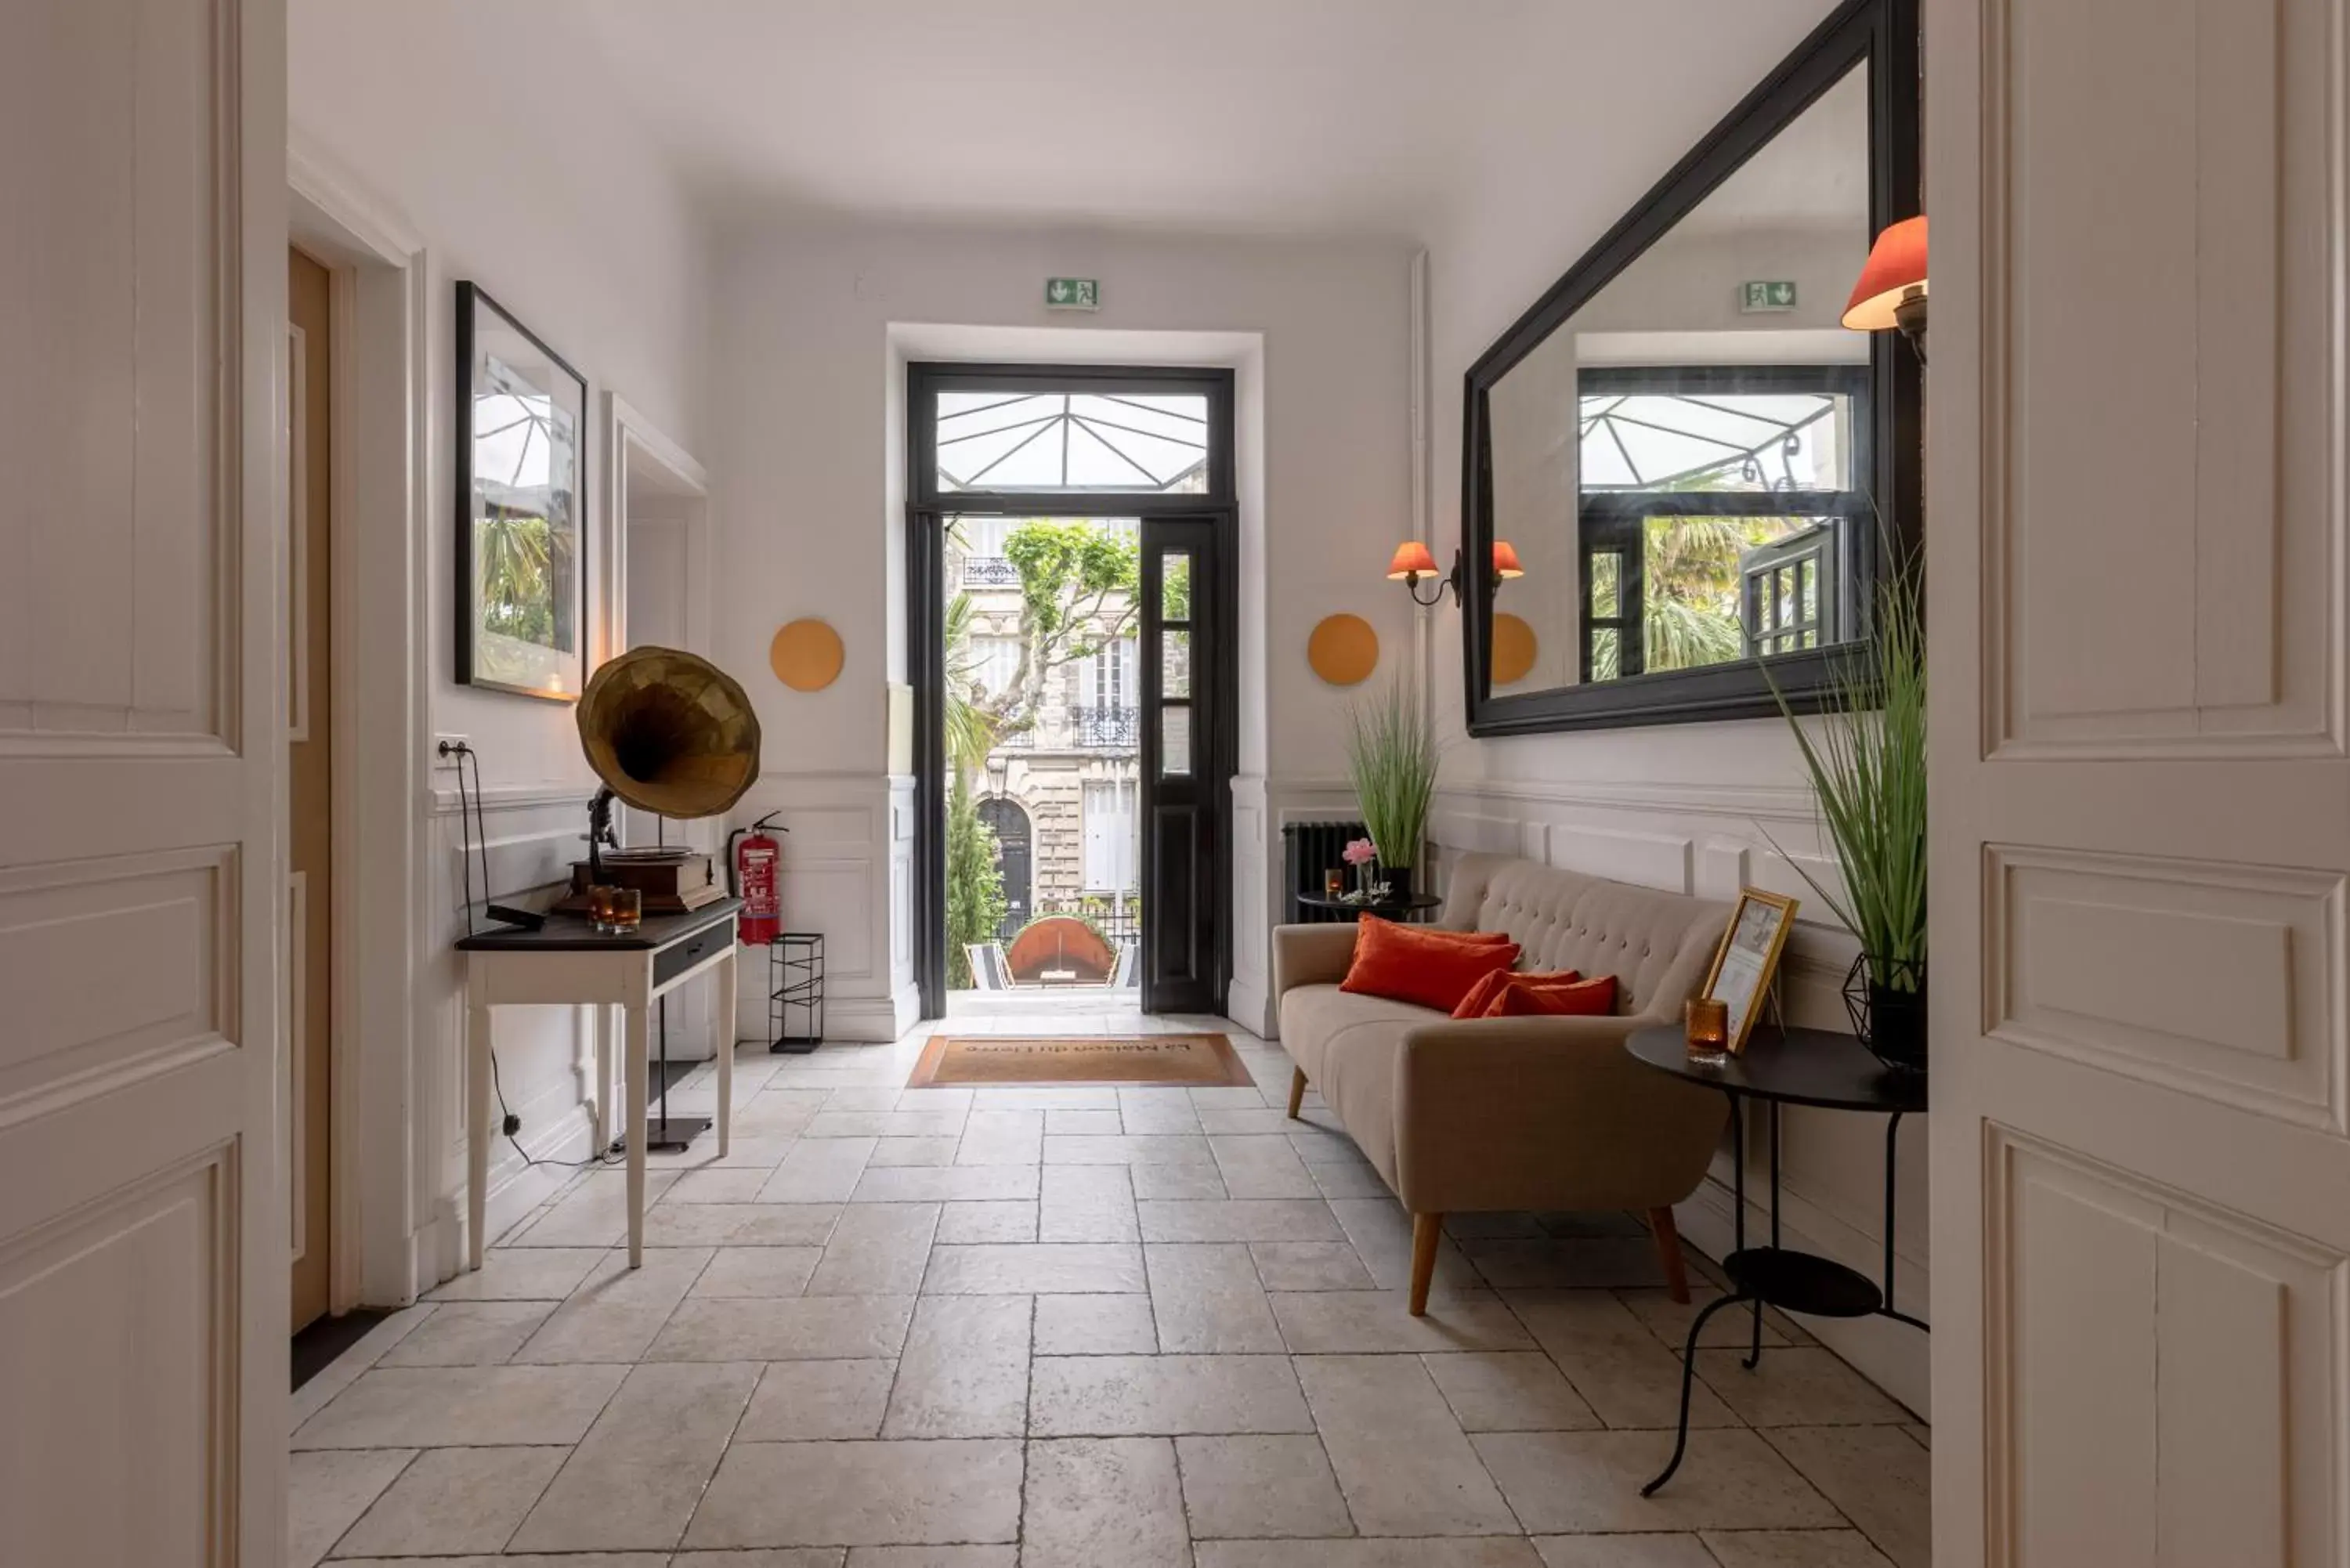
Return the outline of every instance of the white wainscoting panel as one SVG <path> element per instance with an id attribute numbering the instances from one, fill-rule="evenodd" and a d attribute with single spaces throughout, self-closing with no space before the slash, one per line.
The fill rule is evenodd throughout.
<path id="1" fill-rule="evenodd" d="M 1232 788 L 1234 828 L 1232 914 L 1234 923 L 1233 962 L 1226 1005 L 1226 1016 L 1268 1039 L 1277 1036 L 1278 1020 L 1271 993 L 1271 928 L 1287 919 L 1288 898 L 1284 829 L 1292 823 L 1355 819 L 1357 814 L 1353 791 L 1344 782 L 1324 778 L 1279 778 L 1245 774 L 1236 777 Z"/>
<path id="2" fill-rule="evenodd" d="M 2338 1561 L 2339 1522 L 2349 1504 L 2338 1411 L 2325 1396 L 2341 1379 L 2350 1266 L 2313 1243 L 1994 1124 L 1986 1176 L 1988 1422 L 1994 1445 L 2016 1461 L 1990 1472 L 1991 1561 L 1993 1564 L 2147 1563 L 2267 1568 Z"/>
<path id="3" fill-rule="evenodd" d="M 0 1033 L 0 1125 L 183 1064 L 194 1057 L 227 1048 L 237 1008 L 237 974 L 225 957 L 234 947 L 235 851 L 224 847 L 0 868 L 0 995 L 8 998 L 9 1027 Z M 118 961 L 125 952 L 138 955 L 136 964 Z"/>
<path id="4" fill-rule="evenodd" d="M 1984 278 L 1986 404 L 2001 412 L 1984 430 L 1987 487 L 2007 502 L 1986 509 L 1986 566 L 2001 590 L 1985 598 L 2004 680 L 1992 689 L 1995 747 L 2071 755 L 2219 755 L 2339 752 L 2340 660 L 2328 658 L 2330 562 L 2341 560 L 2343 492 L 2325 458 L 2338 436 L 2340 384 L 2325 329 L 2344 297 L 2337 218 L 2342 211 L 2340 7 L 2275 0 L 2177 0 L 2153 6 L 2041 5 L 1998 0 L 1988 26 L 2012 70 L 1990 66 L 1985 98 L 2008 107 L 1986 151 L 1985 192 L 2008 257 Z M 2128 67 L 2080 73 L 2057 63 L 2109 56 L 2108 22 L 2130 31 Z M 2110 535 L 2082 518 L 2128 517 L 2129 569 L 2115 571 Z"/>
<path id="5" fill-rule="evenodd" d="M 2168 1085 L 2296 1124 L 2343 1133 L 2350 1048 L 2342 990 L 2350 964 L 2344 923 L 2344 878 L 2334 873 L 1994 846 L 1986 850 L 1991 928 L 1986 943 L 1987 1029 L 2000 1037 Z"/>
<path id="6" fill-rule="evenodd" d="M 1689 836 L 1557 824 L 1548 826 L 1544 858 L 1549 864 L 1628 883 L 1678 892 L 1685 891 L 1691 886 L 1693 841 Z"/>
<path id="7" fill-rule="evenodd" d="M 729 823 L 746 824 L 772 812 L 783 827 L 780 884 L 784 929 L 823 933 L 826 951 L 826 1033 L 828 1039 L 872 1041 L 896 1039 L 919 1012 L 912 978 L 914 781 L 876 774 L 769 774 L 761 778 L 729 814 Z M 751 954 L 738 994 L 737 1038 L 758 1041 L 768 1037 L 764 955 Z"/>
<path id="8" fill-rule="evenodd" d="M 0 530 L 0 733 L 76 735 L 86 742 L 140 745 L 162 736 L 218 743 L 224 699 L 236 691 L 235 644 L 219 632 L 237 626 L 237 491 L 222 416 L 223 369 L 238 362 L 233 316 L 239 241 L 233 206 L 215 195 L 235 185 L 233 52 L 237 7 L 227 0 L 88 0 L 36 29 L 27 16 L 10 50 L 20 68 L 0 68 L 0 140 L 54 151 L 44 163 L 10 171 L 11 227 L 39 238 L 0 262 L 0 289 L 25 306 L 13 316 L 6 343 L 28 389 L 0 424 L 0 452 L 13 493 Z"/>
<path id="9" fill-rule="evenodd" d="M 418 1012 L 430 1035 L 419 1056 L 416 1104 L 426 1108 L 417 1129 L 421 1223 L 417 1251 L 418 1289 L 427 1289 L 458 1272 L 463 1254 L 460 1227 L 465 1176 L 463 957 L 451 945 L 465 933 L 466 877 L 475 904 L 484 901 L 482 854 L 468 855 L 456 791 L 444 785 L 432 799 L 430 907 L 434 912 L 434 961 L 425 964 Z M 494 1022 L 499 1081 L 506 1107 L 522 1116 L 521 1150 L 501 1134 L 492 1145 L 487 1229 L 496 1236 L 548 1195 L 567 1173 L 561 1166 L 532 1166 L 526 1158 L 577 1161 L 594 1149 L 592 1106 L 605 1100 L 596 1084 L 592 1011 L 575 1007 L 498 1008 Z M 593 784 L 491 786 L 479 807 L 486 851 L 488 898 L 542 907 L 567 886 L 572 863 L 585 855 L 586 808 Z"/>
<path id="10" fill-rule="evenodd" d="M 233 1467 L 213 1464 L 220 1434 L 235 1428 L 234 1360 L 219 1354 L 219 1337 L 234 1320 L 238 1271 L 231 1151 L 224 1147 L 163 1172 L 0 1246 L 0 1387 L 9 1391 L 9 1420 L 23 1424 L 0 1470 L 0 1517 L 8 1520 L 9 1560 L 33 1563 L 224 1564 L 230 1560 L 203 1546 L 235 1512 Z M 90 1395 L 129 1379 L 140 1390 L 134 1421 L 116 1401 Z M 66 1514 L 54 1501 L 68 1497 L 114 1501 Z"/>

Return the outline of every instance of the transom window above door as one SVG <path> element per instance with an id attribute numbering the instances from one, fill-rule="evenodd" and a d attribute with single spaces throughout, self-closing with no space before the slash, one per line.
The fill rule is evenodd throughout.
<path id="1" fill-rule="evenodd" d="M 1201 493 L 1208 490 L 1209 408 L 1205 393 L 1118 394 L 1073 390 L 1028 393 L 976 390 L 937 393 L 937 476 L 941 493 L 982 489 L 992 492 Z"/>
<path id="2" fill-rule="evenodd" d="M 1163 513 L 1169 505 L 1227 505 L 1234 499 L 1231 371 L 1195 369 L 956 364 L 911 367 L 908 410 L 910 501 L 960 514 L 1129 516 Z"/>

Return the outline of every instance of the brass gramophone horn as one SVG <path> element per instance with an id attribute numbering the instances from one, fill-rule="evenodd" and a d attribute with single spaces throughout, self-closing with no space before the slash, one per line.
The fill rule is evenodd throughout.
<path id="1" fill-rule="evenodd" d="M 759 775 L 761 731 L 744 689 L 714 664 L 691 652 L 645 645 L 609 659 L 594 673 L 575 711 L 586 759 L 615 796 L 637 808 L 671 818 L 700 818 L 722 814 L 741 797 Z"/>

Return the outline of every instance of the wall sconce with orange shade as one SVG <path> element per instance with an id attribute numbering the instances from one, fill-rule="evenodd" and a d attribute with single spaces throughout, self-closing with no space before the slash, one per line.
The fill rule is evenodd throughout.
<path id="1" fill-rule="evenodd" d="M 1863 332 L 1898 328 L 1908 337 L 1924 364 L 1928 306 L 1928 219 L 1922 214 L 1893 223 L 1878 234 L 1840 321 L 1845 327 Z"/>
<path id="2" fill-rule="evenodd" d="M 1433 556 L 1426 544 L 1409 540 L 1398 547 L 1389 564 L 1388 580 L 1404 582 L 1414 603 L 1430 608 L 1440 601 L 1445 589 L 1451 588 L 1456 607 L 1460 606 L 1465 579 L 1460 552 L 1456 550 L 1451 570 L 1440 576 Z M 1497 541 L 1493 547 L 1489 586 L 1497 587 L 1502 582 L 1525 575 L 1513 545 L 1508 541 Z M 1418 593 L 1418 583 L 1424 578 L 1438 585 L 1425 599 Z"/>

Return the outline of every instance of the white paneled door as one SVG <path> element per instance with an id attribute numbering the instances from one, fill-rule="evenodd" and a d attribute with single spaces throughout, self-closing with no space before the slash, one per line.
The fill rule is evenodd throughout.
<path id="1" fill-rule="evenodd" d="M 2345 33 L 2339 0 L 1929 0 L 1927 150 L 1933 234 L 1928 524 L 1933 681 L 1932 1154 L 1936 1564 L 2272 1568 L 2350 1562 L 2350 952 L 2345 950 L 2350 790 L 2345 725 Z"/>
<path id="2" fill-rule="evenodd" d="M 0 64 L 0 1559 L 50 1568 L 276 1568 L 283 1563 L 287 1216 L 277 1161 L 278 914 L 283 902 L 284 691 L 276 638 L 286 596 L 274 521 L 284 471 L 275 394 L 286 336 L 282 0 L 32 0 L 10 7 Z"/>

